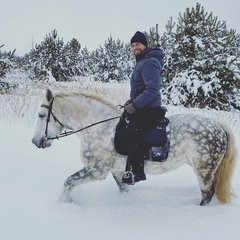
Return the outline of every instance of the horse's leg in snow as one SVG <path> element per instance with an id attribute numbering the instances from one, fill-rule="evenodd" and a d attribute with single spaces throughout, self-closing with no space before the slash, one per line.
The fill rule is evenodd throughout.
<path id="1" fill-rule="evenodd" d="M 214 184 L 211 184 L 208 189 L 205 190 L 201 189 L 202 199 L 200 203 L 200 206 L 202 206 L 206 205 L 210 203 L 215 192 Z"/>
<path id="2" fill-rule="evenodd" d="M 59 201 L 62 202 L 69 202 L 71 201 L 70 194 L 74 187 L 75 187 L 80 184 L 93 181 L 96 180 L 102 180 L 106 178 L 109 172 L 109 171 L 104 172 L 99 172 L 99 170 L 90 168 L 91 167 L 85 167 L 79 171 L 68 177 L 64 183 L 63 190 L 60 197 Z"/>
<path id="3" fill-rule="evenodd" d="M 112 172 L 113 177 L 116 182 L 119 189 L 121 193 L 126 192 L 128 192 L 128 186 L 127 184 L 123 184 L 122 181 L 122 177 L 124 173 L 125 172 L 119 172 L 121 173 L 117 172 L 119 173 Z"/>
<path id="4" fill-rule="evenodd" d="M 207 169 L 206 167 L 207 165 L 206 163 L 205 169 L 201 168 L 197 170 L 197 175 L 201 191 L 202 199 L 200 203 L 201 207 L 210 203 L 215 192 L 214 181 L 214 172 L 215 166 L 212 165 L 211 168 L 209 165 Z"/>

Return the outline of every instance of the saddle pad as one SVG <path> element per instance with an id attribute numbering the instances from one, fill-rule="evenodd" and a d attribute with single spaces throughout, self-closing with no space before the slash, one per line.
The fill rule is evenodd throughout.
<path id="1" fill-rule="evenodd" d="M 169 120 L 168 123 L 165 129 L 166 129 L 166 141 L 164 145 L 160 146 L 154 146 L 150 147 L 149 152 L 148 160 L 150 161 L 163 162 L 167 160 L 169 150 L 170 146 L 170 140 L 171 134 Z"/>

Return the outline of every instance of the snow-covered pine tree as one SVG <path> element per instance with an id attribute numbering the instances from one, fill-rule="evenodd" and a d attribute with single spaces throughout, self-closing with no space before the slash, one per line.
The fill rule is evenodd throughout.
<path id="1" fill-rule="evenodd" d="M 101 58 L 98 65 L 97 71 L 94 75 L 101 81 L 105 82 L 109 82 L 111 80 L 117 80 L 119 75 L 119 73 L 117 67 L 117 62 L 118 54 L 117 43 L 113 39 L 111 35 L 105 42 L 104 47 L 101 47 L 100 45 L 100 58 Z"/>
<path id="2" fill-rule="evenodd" d="M 132 51 L 129 43 L 125 43 L 123 50 L 123 56 L 122 60 L 123 70 L 124 75 L 123 76 L 123 80 L 129 80 L 134 69 L 136 64 L 136 60 L 134 55 Z"/>
<path id="3" fill-rule="evenodd" d="M 96 71 L 93 73 L 95 78 L 96 79 L 103 82 L 108 82 L 113 80 L 119 82 L 128 79 L 131 70 L 129 54 L 126 47 L 123 42 L 119 39 L 115 40 L 114 41 L 111 35 L 105 42 L 104 47 L 99 46 L 101 48 L 97 51 L 97 55 L 95 55 L 96 60 L 97 58 L 96 65 Z"/>
<path id="4" fill-rule="evenodd" d="M 94 64 L 93 58 L 91 58 L 91 54 L 87 48 L 88 47 L 84 47 L 80 52 L 79 59 L 79 63 L 78 68 L 79 66 L 80 75 L 85 77 L 90 76 L 93 74 L 93 71 L 92 71 Z"/>
<path id="5" fill-rule="evenodd" d="M 173 21 L 172 16 L 165 26 L 166 30 L 166 32 L 164 32 L 160 39 L 160 48 L 162 49 L 166 56 L 164 60 L 163 76 L 162 89 L 163 95 L 162 93 L 163 102 L 167 96 L 167 95 L 163 93 L 166 91 L 164 91 L 168 85 L 164 79 L 172 79 L 174 76 L 175 75 L 173 71 L 170 70 L 171 66 L 173 53 L 174 49 L 173 48 L 175 39 L 174 38 L 174 28 L 176 23 L 174 22 Z"/>
<path id="6" fill-rule="evenodd" d="M 61 64 L 62 56 L 61 57 L 62 50 L 64 45 L 63 40 L 58 38 L 58 34 L 56 29 L 55 29 L 49 34 L 48 34 L 40 44 L 36 44 L 35 48 L 32 49 L 29 54 L 26 55 L 25 58 L 28 62 L 28 67 L 36 78 L 41 80 L 43 79 L 47 79 L 51 76 L 53 76 L 58 81 L 63 79 L 64 75 L 64 74 L 61 68 Z"/>
<path id="7" fill-rule="evenodd" d="M 91 52 L 90 57 L 90 63 L 92 64 L 89 69 L 90 74 L 91 72 L 92 79 L 96 80 L 97 81 L 107 82 L 108 80 L 109 79 L 105 76 L 104 75 L 106 71 L 107 73 L 107 63 L 105 59 L 104 49 L 102 46 L 98 46 L 100 47 L 94 51 Z"/>
<path id="8" fill-rule="evenodd" d="M 160 48 L 164 49 L 164 53 L 168 55 L 168 56 L 172 56 L 171 55 L 173 51 L 172 47 L 168 47 L 174 45 L 173 41 L 174 43 L 174 28 L 176 23 L 174 22 L 173 21 L 172 16 L 165 26 L 166 30 L 166 32 L 164 32 L 160 39 L 160 44 L 159 42 Z"/>
<path id="9" fill-rule="evenodd" d="M 11 52 L 12 51 L 8 52 L 2 52 L 1 49 L 4 45 L 0 45 L 0 79 L 3 79 L 6 75 L 7 71 L 13 67 L 13 63 L 12 62 L 14 58 L 14 56 L 15 50 Z"/>
<path id="10" fill-rule="evenodd" d="M 77 39 L 74 38 L 69 42 L 65 45 L 62 38 L 61 40 L 58 36 L 56 28 L 51 33 L 47 35 L 41 43 L 36 45 L 35 48 L 30 51 L 31 52 L 24 57 L 29 69 L 31 70 L 35 78 L 40 79 L 48 79 L 53 78 L 57 81 L 66 81 L 71 77 L 79 74 L 79 54 L 81 46 Z"/>
<path id="11" fill-rule="evenodd" d="M 156 24 L 156 27 L 154 27 L 150 28 L 150 29 L 149 33 L 145 32 L 143 33 L 145 34 L 147 38 L 149 48 L 150 47 L 160 47 L 160 36 L 158 30 L 158 24 Z"/>
<path id="12" fill-rule="evenodd" d="M 61 54 L 62 56 L 62 66 L 68 77 L 73 76 L 81 75 L 80 66 L 79 68 L 80 54 L 81 45 L 79 42 L 76 38 L 74 38 L 64 46 Z"/>
<path id="13" fill-rule="evenodd" d="M 187 107 L 196 107 L 205 108 L 205 107 L 222 110 L 229 110 L 233 108 L 240 109 L 240 102 L 235 100 L 239 93 L 239 86 L 240 76 L 238 71 L 239 67 L 240 57 L 237 45 L 237 36 L 234 30 L 228 31 L 225 22 L 218 21 L 217 17 L 213 17 L 212 13 L 205 13 L 204 9 L 201 5 L 197 3 L 196 7 L 191 9 L 187 8 L 183 15 L 179 14 L 179 17 L 175 33 L 168 34 L 164 35 L 170 37 L 168 40 L 168 46 L 164 43 L 166 55 L 166 63 L 163 76 L 164 85 L 163 92 L 167 97 L 167 103 L 175 105 L 183 105 Z"/>
<path id="14" fill-rule="evenodd" d="M 0 93 L 4 93 L 8 92 L 8 91 L 16 86 L 15 84 L 10 84 L 7 82 L 6 82 L 2 80 L 6 77 L 6 73 L 13 67 L 13 62 L 15 55 L 14 57 L 15 50 L 8 52 L 2 52 L 1 49 L 4 45 L 0 45 Z"/>

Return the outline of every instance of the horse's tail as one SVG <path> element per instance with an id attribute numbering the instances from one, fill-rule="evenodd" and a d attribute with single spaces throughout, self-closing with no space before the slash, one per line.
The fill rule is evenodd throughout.
<path id="1" fill-rule="evenodd" d="M 222 160 L 215 173 L 214 177 L 215 189 L 215 193 L 217 198 L 220 202 L 224 204 L 230 202 L 231 196 L 235 196 L 231 186 L 231 181 L 236 162 L 237 158 L 237 151 L 236 147 L 235 140 L 233 133 L 229 126 L 226 125 L 222 123 L 221 124 L 227 136 L 227 150 Z"/>

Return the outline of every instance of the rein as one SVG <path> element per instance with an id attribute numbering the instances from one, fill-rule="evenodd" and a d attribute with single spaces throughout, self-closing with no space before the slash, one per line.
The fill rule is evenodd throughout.
<path id="1" fill-rule="evenodd" d="M 53 98 L 49 106 L 44 104 L 43 104 L 40 106 L 48 109 L 48 113 L 45 132 L 46 141 L 48 140 L 52 140 L 57 139 L 71 135 L 89 128 L 96 125 L 113 120 L 122 117 L 120 116 L 114 117 L 97 122 L 89 125 L 80 129 L 73 131 L 74 130 L 68 131 L 66 131 L 66 130 L 58 136 L 52 137 L 47 137 L 48 131 L 48 124 L 50 121 L 51 114 L 55 122 L 58 122 L 63 128 L 64 126 L 55 116 L 52 111 L 52 109 L 54 98 Z"/>

